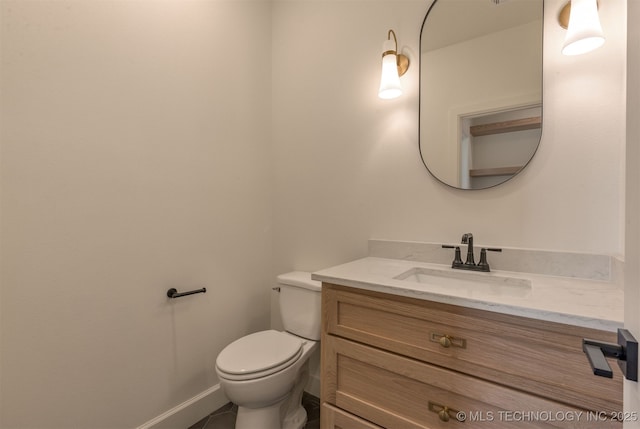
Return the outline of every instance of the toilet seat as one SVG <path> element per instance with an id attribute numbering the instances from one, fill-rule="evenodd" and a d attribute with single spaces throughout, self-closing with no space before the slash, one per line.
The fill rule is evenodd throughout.
<path id="1" fill-rule="evenodd" d="M 302 355 L 304 341 L 293 335 L 273 330 L 268 330 L 251 334 L 241 338 L 228 345 L 217 357 L 216 366 L 222 377 L 231 380 L 249 380 L 268 376 L 292 365 Z"/>

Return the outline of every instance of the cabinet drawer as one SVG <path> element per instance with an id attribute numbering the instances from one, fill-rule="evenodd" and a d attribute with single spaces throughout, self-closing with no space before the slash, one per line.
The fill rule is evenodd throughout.
<path id="1" fill-rule="evenodd" d="M 326 284 L 323 289 L 324 332 L 351 339 L 430 363 L 459 371 L 565 403 L 570 403 L 587 410 L 610 412 L 622 411 L 622 378 L 619 371 L 615 370 L 613 380 L 594 376 L 587 359 L 582 350 L 582 337 L 612 342 L 616 341 L 615 333 L 607 332 L 450 305 Z"/>
<path id="2" fill-rule="evenodd" d="M 328 404 L 324 403 L 321 408 L 321 425 L 322 429 L 384 429 L 344 411 Z"/>
<path id="3" fill-rule="evenodd" d="M 368 421 L 388 429 L 397 428 L 408 429 L 473 427 L 497 429 L 508 428 L 573 428 L 577 429 L 598 428 L 622 428 L 621 423 L 608 420 L 604 421 L 581 410 L 486 381 L 327 334 L 322 341 L 323 375 L 322 395 L 323 400 Z M 465 413 L 465 421 L 459 413 Z"/>

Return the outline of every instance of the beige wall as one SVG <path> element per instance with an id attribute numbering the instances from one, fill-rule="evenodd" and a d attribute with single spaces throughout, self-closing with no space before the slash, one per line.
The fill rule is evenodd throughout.
<path id="1" fill-rule="evenodd" d="M 315 270 L 366 255 L 368 238 L 454 242 L 470 230 L 481 244 L 621 254 L 624 248 L 625 39 L 623 2 L 609 2 L 600 9 L 608 43 L 596 52 L 572 59 L 559 54 L 563 32 L 554 22 L 562 0 L 546 0 L 544 133 L 538 154 L 523 174 L 496 189 L 472 192 L 449 189 L 431 178 L 418 157 L 418 34 L 429 3 L 422 0 L 356 1 L 213 1 L 31 2 L 1 1 L 2 108 L 0 170 L 2 182 L 0 427 L 135 427 L 217 383 L 212 363 L 217 353 L 231 340 L 269 325 L 269 289 L 274 275 L 292 269 Z M 377 99 L 381 45 L 390 27 L 413 64 L 402 80 L 407 92 L 398 100 Z M 164 295 L 166 289 L 204 286 L 209 293 L 169 303 Z M 278 326 L 276 309 L 270 322 Z"/>
<path id="2" fill-rule="evenodd" d="M 268 327 L 271 241 L 270 130 L 270 5 L 259 1 L 2 1 L 2 136 L 1 168 L 2 190 L 1 428 L 133 428 L 218 383 L 213 366 L 217 353 L 232 340 L 243 334 Z M 205 287 L 208 293 L 170 302 L 165 295 L 169 287 L 185 289 Z"/>
<path id="3" fill-rule="evenodd" d="M 440 242 L 458 242 L 463 232 L 474 232 L 477 242 L 490 245 L 617 254 L 623 254 L 625 98 L 625 11 L 623 2 L 609 2 L 601 8 L 601 17 L 608 41 L 601 49 L 579 57 L 567 57 L 560 54 L 564 31 L 555 22 L 563 0 L 545 0 L 544 93 L 544 131 L 538 152 L 524 172 L 504 185 L 481 191 L 461 191 L 447 188 L 432 178 L 423 166 L 418 153 L 418 60 L 419 32 L 429 1 L 349 1 L 329 2 L 321 1 L 277 2 L 274 23 L 274 81 L 273 86 L 274 148 L 276 172 L 275 217 L 276 268 L 280 271 L 292 268 L 313 270 L 365 256 L 368 238 Z M 396 31 L 400 48 L 411 58 L 412 66 L 401 79 L 406 94 L 391 101 L 377 99 L 381 45 L 390 27 Z"/>

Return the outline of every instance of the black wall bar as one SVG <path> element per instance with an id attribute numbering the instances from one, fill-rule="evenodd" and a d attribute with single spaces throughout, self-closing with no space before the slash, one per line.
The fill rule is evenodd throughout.
<path id="1" fill-rule="evenodd" d="M 199 289 L 180 293 L 178 293 L 177 289 L 173 288 L 170 288 L 167 292 L 167 296 L 170 298 L 177 298 L 189 295 L 200 293 L 206 293 L 206 288 Z"/>

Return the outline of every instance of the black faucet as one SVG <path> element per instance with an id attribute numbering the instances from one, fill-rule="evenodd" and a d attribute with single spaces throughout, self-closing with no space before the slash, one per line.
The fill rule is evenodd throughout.
<path id="1" fill-rule="evenodd" d="M 462 237 L 461 242 L 462 244 L 466 244 L 468 245 L 467 254 L 466 260 L 464 265 L 468 267 L 471 266 L 475 266 L 474 254 L 473 241 L 473 235 L 470 233 L 465 233 Z"/>
<path id="2" fill-rule="evenodd" d="M 455 256 L 452 265 L 452 269 L 458 269 L 488 272 L 490 271 L 490 267 L 487 261 L 487 251 L 501 252 L 503 250 L 499 248 L 481 248 L 480 261 L 476 265 L 474 257 L 473 234 L 469 233 L 465 233 L 462 237 L 461 243 L 468 245 L 466 261 L 463 263 L 461 259 L 460 246 L 442 245 L 443 248 L 455 248 Z"/>

